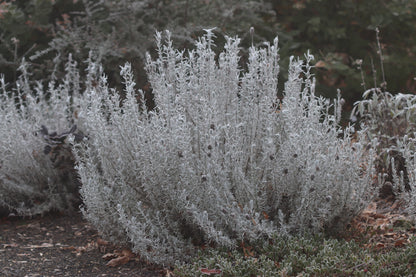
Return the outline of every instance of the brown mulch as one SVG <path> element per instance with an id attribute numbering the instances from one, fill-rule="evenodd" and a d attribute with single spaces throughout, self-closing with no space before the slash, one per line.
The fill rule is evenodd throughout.
<path id="1" fill-rule="evenodd" d="M 161 268 L 147 263 L 134 254 L 130 250 L 117 247 L 101 239 L 92 226 L 85 221 L 79 213 L 70 215 L 52 214 L 42 217 L 27 219 L 15 217 L 0 219 L 0 276 L 38 277 L 57 276 L 85 277 L 92 276 L 142 276 L 146 277 L 155 276 L 173 276 L 170 269 Z M 405 215 L 403 204 L 393 199 L 381 199 L 373 203 L 352 221 L 346 239 L 353 239 L 359 242 L 365 247 L 386 251 L 394 247 L 405 247 L 416 234 L 416 229 Z"/>
<path id="2" fill-rule="evenodd" d="M 352 220 L 348 234 L 345 238 L 348 240 L 353 239 L 359 242 L 365 247 L 383 251 L 387 251 L 393 248 L 399 248 L 404 247 L 412 241 L 410 240 L 416 236 L 416 230 L 415 226 L 406 214 L 405 205 L 402 200 L 396 200 L 392 197 L 389 198 L 379 199 L 372 203 L 359 215 Z"/>
<path id="3" fill-rule="evenodd" d="M 10 277 L 15 276 L 24 277 L 69 276 L 73 277 L 104 276 L 108 277 L 115 276 L 166 276 L 168 270 L 145 263 L 126 249 L 118 248 L 101 239 L 96 232 L 82 217 L 79 213 L 69 215 L 54 214 L 31 219 L 13 218 L 4 218 L 0 220 L 0 276 Z"/>

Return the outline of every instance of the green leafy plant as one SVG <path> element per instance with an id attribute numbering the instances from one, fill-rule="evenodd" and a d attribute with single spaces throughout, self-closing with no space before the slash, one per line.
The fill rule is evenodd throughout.
<path id="1" fill-rule="evenodd" d="M 232 252 L 224 250 L 202 250 L 192 263 L 184 264 L 176 264 L 174 276 L 204 276 L 208 275 L 217 276 L 296 276 L 389 276 L 395 275 L 410 276 L 416 273 L 416 248 L 414 242 L 403 248 L 390 249 L 386 252 L 365 248 L 353 241 L 348 242 L 341 240 L 325 238 L 321 236 L 295 236 L 291 237 L 275 236 L 271 241 L 259 243 L 257 247 L 241 248 Z"/>

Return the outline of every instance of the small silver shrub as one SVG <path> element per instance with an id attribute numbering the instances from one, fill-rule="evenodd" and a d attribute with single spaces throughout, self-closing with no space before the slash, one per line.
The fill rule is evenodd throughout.
<path id="1" fill-rule="evenodd" d="M 356 102 L 353 115 L 359 116 L 366 127 L 366 138 L 378 138 L 376 168 L 379 171 L 381 184 L 389 184 L 389 193 L 397 198 L 405 201 L 406 209 L 412 219 L 416 220 L 416 153 L 415 149 L 416 137 L 416 96 L 411 94 L 400 94 L 392 95 L 391 93 L 382 91 L 378 89 L 373 89 L 366 91 L 363 95 L 363 100 Z"/>
<path id="2" fill-rule="evenodd" d="M 393 191 L 397 197 L 404 200 L 405 202 L 406 211 L 411 219 L 416 222 L 416 150 L 416 132 L 412 132 L 412 136 L 405 135 L 404 137 L 397 139 L 397 145 L 390 146 L 399 152 L 402 156 L 405 162 L 404 167 L 405 170 L 396 169 L 398 170 L 393 170 L 393 178 L 392 182 L 393 186 Z M 396 168 L 395 165 L 396 162 L 393 157 L 391 160 L 392 168 Z"/>
<path id="3" fill-rule="evenodd" d="M 366 135 L 369 140 L 376 138 L 378 141 L 377 150 L 377 159 L 375 163 L 377 171 L 383 175 L 383 181 L 392 182 L 393 175 L 394 171 L 404 171 L 406 182 L 408 182 L 404 157 L 397 148 L 399 139 L 400 141 L 405 135 L 412 138 L 416 127 L 415 113 L 416 109 L 416 96 L 409 94 L 400 94 L 393 95 L 386 91 L 382 91 L 379 88 L 366 90 L 363 95 L 363 100 L 356 102 L 351 116 L 358 117 L 362 124 L 366 125 Z M 391 195 L 393 192 L 391 188 L 383 187 L 380 193 L 382 197 Z M 395 165 L 393 168 L 390 161 L 393 157 L 395 160 Z M 406 184 L 407 190 L 410 187 Z"/>
<path id="4" fill-rule="evenodd" d="M 126 64 L 121 71 L 125 85 L 125 99 L 121 99 L 116 91 L 109 89 L 104 75 L 97 85 L 86 91 L 84 107 L 79 115 L 89 136 L 88 142 L 74 144 L 77 166 L 83 185 L 81 191 L 84 202 L 84 215 L 106 238 L 119 243 L 129 244 L 144 258 L 155 263 L 170 264 L 177 260 L 186 260 L 194 254 L 194 245 L 210 243 L 230 248 L 237 246 L 239 242 L 268 238 L 275 232 L 310 232 L 332 231 L 346 223 L 365 206 L 372 196 L 373 159 L 372 148 L 352 140 L 353 128 L 339 129 L 337 124 L 341 110 L 340 98 L 334 103 L 314 95 L 314 83 L 309 62 L 313 57 L 306 54 L 306 62 L 292 58 L 283 101 L 277 100 L 278 51 L 277 40 L 259 49 L 251 47 L 247 70 L 242 70 L 239 64 L 239 39 L 227 37 L 224 51 L 217 58 L 212 50 L 214 44 L 212 31 L 207 30 L 207 34 L 197 40 L 195 50 L 186 52 L 173 49 L 168 31 L 165 43 L 160 32 L 156 35 L 158 59 L 147 58 L 147 71 L 153 90 L 156 108 L 150 111 L 142 101 L 142 92 L 136 93 L 130 65 Z M 336 110 L 331 116 L 330 109 Z"/>
<path id="5" fill-rule="evenodd" d="M 62 211 L 72 209 L 77 200 L 79 185 L 74 167 L 74 161 L 69 144 L 59 143 L 48 149 L 47 139 L 50 135 L 47 130 L 55 131 L 60 134 L 65 131 L 70 129 L 74 122 L 75 103 L 80 91 L 78 74 L 75 63 L 71 59 L 66 67 L 67 74 L 62 83 L 57 85 L 52 81 L 46 90 L 40 82 L 34 84 L 30 83 L 27 63 L 23 62 L 20 68 L 22 74 L 17 82 L 15 91 L 8 91 L 3 78 L 1 78 L 0 99 L 0 206 L 19 215 L 30 216 L 55 210 Z"/>

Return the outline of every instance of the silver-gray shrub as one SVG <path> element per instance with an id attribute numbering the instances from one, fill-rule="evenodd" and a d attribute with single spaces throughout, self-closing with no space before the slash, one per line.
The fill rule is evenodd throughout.
<path id="1" fill-rule="evenodd" d="M 308 63 L 313 57 L 307 54 L 305 62 L 292 58 L 283 101 L 277 100 L 278 51 L 277 40 L 259 49 L 251 47 L 246 72 L 239 65 L 239 39 L 227 37 L 224 50 L 217 58 L 212 50 L 214 44 L 212 31 L 207 30 L 207 34 L 197 41 L 195 50 L 187 52 L 174 49 L 168 33 L 165 42 L 160 33 L 156 35 L 158 59 L 147 58 L 147 70 L 155 98 L 156 108 L 150 111 L 142 101 L 142 93 L 135 91 L 131 67 L 127 63 L 121 70 L 125 85 L 125 99 L 121 99 L 116 91 L 109 89 L 104 75 L 98 85 L 86 92 L 85 109 L 79 115 L 88 131 L 89 141 L 73 145 L 78 163 L 77 167 L 83 184 L 81 191 L 84 203 L 84 214 L 105 237 L 119 243 L 129 244 L 143 257 L 152 262 L 168 264 L 178 260 L 187 260 L 194 252 L 194 245 L 207 243 L 232 248 L 240 242 L 268 238 L 273 232 L 318 232 L 332 230 L 342 226 L 363 208 L 372 196 L 371 178 L 373 173 L 371 147 L 353 141 L 351 126 L 342 131 L 337 125 L 341 107 L 339 99 L 332 105 L 325 99 L 315 96 L 313 78 Z"/>
<path id="2" fill-rule="evenodd" d="M 366 136 L 368 139 L 377 138 L 379 143 L 376 148 L 378 157 L 376 163 L 380 176 L 380 183 L 389 183 L 391 187 L 391 193 L 399 199 L 405 200 L 407 212 L 414 220 L 416 217 L 416 154 L 415 148 L 416 128 L 416 99 L 415 95 L 401 93 L 394 95 L 386 91 L 382 91 L 379 89 L 369 89 L 363 95 L 363 100 L 356 102 L 353 114 L 361 118 L 361 120 L 366 127 Z"/>
<path id="3" fill-rule="evenodd" d="M 29 70 L 30 66 L 24 61 L 20 67 L 21 73 L 20 77 L 16 84 L 16 90 L 8 91 L 3 78 L 1 78 L 0 99 L 0 206 L 20 215 L 30 216 L 56 210 L 62 211 L 73 208 L 73 204 L 77 202 L 76 196 L 79 184 L 71 160 L 71 149 L 69 144 L 55 145 L 63 148 L 46 154 L 48 134 L 46 128 L 59 134 L 70 129 L 75 123 L 76 104 L 80 91 L 79 75 L 74 62 L 70 59 L 66 67 L 66 76 L 60 84 L 51 81 L 46 89 L 40 82 L 31 83 Z"/>
<path id="4" fill-rule="evenodd" d="M 377 138 L 379 143 L 379 148 L 385 151 L 380 151 L 380 155 L 385 163 L 389 162 L 388 154 L 386 151 L 391 146 L 396 144 L 397 139 L 403 138 L 406 135 L 411 136 L 416 127 L 415 111 L 416 107 L 416 98 L 414 95 L 401 93 L 394 95 L 386 91 L 383 91 L 377 88 L 367 90 L 363 94 L 363 99 L 355 103 L 355 106 L 352 112 L 352 116 L 358 117 L 362 123 L 366 124 L 367 130 L 367 135 L 370 139 Z"/>
<path id="5" fill-rule="evenodd" d="M 390 147 L 397 151 L 401 154 L 405 161 L 405 170 L 393 170 L 393 191 L 397 197 L 405 201 L 405 210 L 410 218 L 416 223 L 416 153 L 415 149 L 416 143 L 416 132 L 414 132 L 410 135 L 405 135 L 401 138 L 397 138 L 397 144 Z M 395 161 L 393 157 L 391 161 L 393 169 L 395 167 Z"/>

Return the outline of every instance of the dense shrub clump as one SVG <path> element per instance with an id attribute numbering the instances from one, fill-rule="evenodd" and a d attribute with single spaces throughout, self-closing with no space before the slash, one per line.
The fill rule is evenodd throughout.
<path id="1" fill-rule="evenodd" d="M 375 164 L 378 172 L 381 189 L 380 196 L 394 196 L 398 199 L 406 200 L 406 210 L 414 220 L 416 216 L 416 153 L 415 149 L 416 137 L 416 124 L 415 119 L 416 103 L 416 99 L 415 95 L 409 94 L 400 94 L 393 95 L 389 92 L 378 89 L 370 89 L 363 94 L 363 100 L 356 102 L 353 115 L 358 116 L 366 127 L 366 137 L 370 139 L 377 138 L 379 142 L 376 149 L 377 157 Z"/>
<path id="2" fill-rule="evenodd" d="M 19 70 L 23 71 L 16 85 L 16 91 L 7 91 L 3 77 L 0 90 L 0 207 L 7 208 L 8 211 L 27 216 L 45 213 L 54 210 L 71 210 L 80 201 L 77 196 L 80 185 L 74 167 L 74 160 L 70 146 L 65 140 L 69 133 L 80 135 L 76 130 L 76 103 L 80 93 L 79 75 L 75 68 L 76 64 L 71 60 L 66 67 L 66 77 L 60 85 L 52 81 L 46 90 L 40 82 L 34 84 L 30 82 L 27 70 L 28 66 L 24 61 Z"/>
<path id="3" fill-rule="evenodd" d="M 158 58 L 153 60 L 148 56 L 147 69 L 155 98 L 156 109 L 147 110 L 142 93 L 136 94 L 130 65 L 126 64 L 121 71 L 125 85 L 125 99 L 121 99 L 118 93 L 108 87 L 105 75 L 87 90 L 79 115 L 82 128 L 88 130 L 88 141 L 74 145 L 82 187 L 81 192 L 84 202 L 84 214 L 106 237 L 119 243 L 128 243 L 147 260 L 165 264 L 188 259 L 194 251 L 194 245 L 209 243 L 233 249 L 240 241 L 251 241 L 261 238 L 268 238 L 275 232 L 308 232 L 335 231 L 363 208 L 372 196 L 372 147 L 352 139 L 353 127 L 341 131 L 337 124 L 340 117 L 341 99 L 332 103 L 314 95 L 314 82 L 309 64 L 313 56 L 306 54 L 306 63 L 292 57 L 283 102 L 276 99 L 279 52 L 276 41 L 260 49 L 251 47 L 246 72 L 239 67 L 239 39 L 227 37 L 223 52 L 216 56 L 213 51 L 214 44 L 212 31 L 207 30 L 207 34 L 197 41 L 195 50 L 187 52 L 175 50 L 169 37 L 163 43 L 161 34 L 157 35 Z"/>

